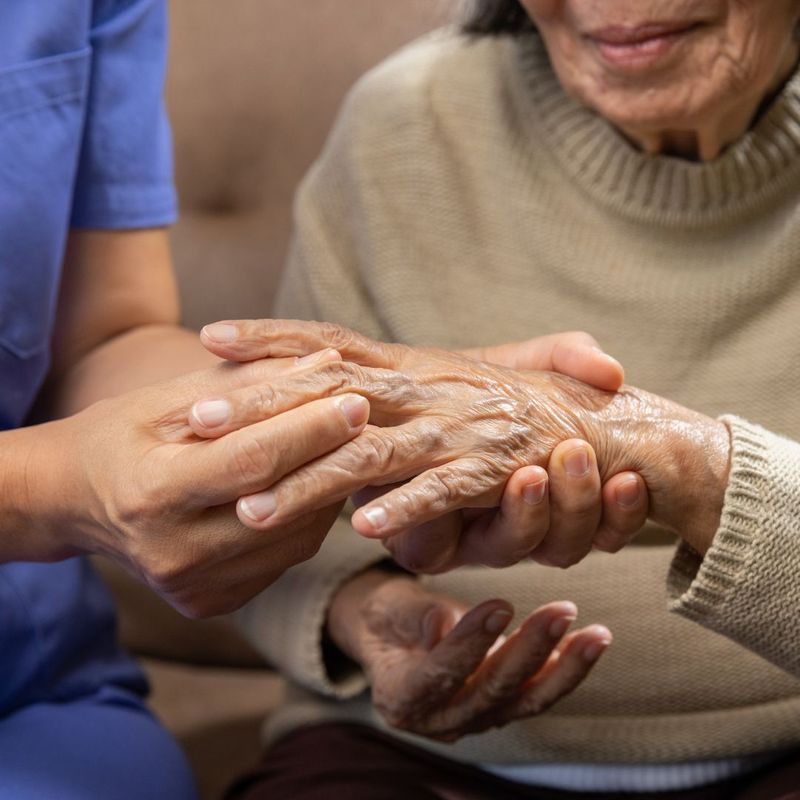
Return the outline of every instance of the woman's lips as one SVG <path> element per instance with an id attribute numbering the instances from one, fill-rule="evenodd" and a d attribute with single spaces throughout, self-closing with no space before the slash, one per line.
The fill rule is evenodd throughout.
<path id="1" fill-rule="evenodd" d="M 654 23 L 631 27 L 608 27 L 590 32 L 586 37 L 593 43 L 603 59 L 612 66 L 629 69 L 643 68 L 651 66 L 670 51 L 677 44 L 698 27 L 697 23 L 685 23 Z"/>

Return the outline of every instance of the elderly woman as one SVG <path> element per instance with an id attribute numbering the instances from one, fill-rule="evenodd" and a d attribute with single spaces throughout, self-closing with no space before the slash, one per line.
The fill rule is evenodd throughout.
<path id="1" fill-rule="evenodd" d="M 779 798 L 799 786 L 800 706 L 797 575 L 800 531 L 800 283 L 796 244 L 800 229 L 800 92 L 797 0 L 619 0 L 487 0 L 476 4 L 463 30 L 441 32 L 407 48 L 368 75 L 350 95 L 331 139 L 298 195 L 296 240 L 277 310 L 281 315 L 330 320 L 383 340 L 453 349 L 577 327 L 593 332 L 625 364 L 632 387 L 611 395 L 548 373 L 520 371 L 432 351 L 378 345 L 328 326 L 240 323 L 210 348 L 232 359 L 298 354 L 330 343 L 355 362 L 349 380 L 365 384 L 376 426 L 317 465 L 316 481 L 331 481 L 330 500 L 343 486 L 408 481 L 362 507 L 353 519 L 362 539 L 340 524 L 316 558 L 292 570 L 247 609 L 244 623 L 270 658 L 313 694 L 298 689 L 267 729 L 273 746 L 260 771 L 241 783 L 235 797 L 466 798 L 580 797 Z M 386 538 L 402 564 L 424 563 L 433 573 L 464 562 L 491 561 L 492 542 L 466 508 L 496 505 L 507 477 L 524 464 L 544 466 L 558 441 L 585 439 L 584 473 L 637 470 L 648 484 L 652 526 L 618 555 L 590 552 L 592 539 L 564 528 L 548 533 L 530 558 L 501 571 L 475 566 L 418 579 L 392 571 L 374 537 Z M 499 595 L 522 611 L 563 595 L 615 632 L 615 644 L 587 681 L 546 715 L 534 715 L 552 699 L 547 680 L 572 651 L 568 640 L 548 659 L 532 657 L 527 622 L 497 651 L 484 655 L 499 629 L 488 624 L 501 601 L 484 602 L 453 625 L 470 605 Z M 266 532 L 303 501 L 304 470 L 250 501 Z M 381 714 L 397 727 L 425 735 L 413 738 L 382 725 Z M 243 397 L 233 404 L 243 419 L 254 406 Z M 682 538 L 677 554 L 665 538 L 665 527 Z M 361 693 L 369 679 L 377 715 Z M 564 573 L 545 565 L 581 562 Z M 425 523 L 444 512 L 447 525 Z"/>

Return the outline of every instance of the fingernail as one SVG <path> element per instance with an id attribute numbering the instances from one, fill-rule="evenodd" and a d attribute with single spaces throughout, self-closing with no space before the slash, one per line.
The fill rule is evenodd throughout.
<path id="1" fill-rule="evenodd" d="M 581 654 L 585 660 L 590 663 L 595 662 L 611 643 L 611 634 L 607 629 L 603 629 L 608 636 L 600 641 L 588 643 Z"/>
<path id="2" fill-rule="evenodd" d="M 542 480 L 536 483 L 527 484 L 522 490 L 522 497 L 524 502 L 529 505 L 538 505 L 543 500 L 547 486 L 547 480 Z"/>
<path id="3" fill-rule="evenodd" d="M 507 610 L 500 609 L 495 611 L 485 620 L 484 627 L 487 633 L 495 635 L 503 631 L 509 623 L 512 617 L 512 613 Z"/>
<path id="4" fill-rule="evenodd" d="M 240 499 L 239 504 L 241 510 L 247 517 L 256 522 L 264 521 L 274 513 L 277 507 L 275 497 L 272 492 L 264 492 Z"/>
<path id="5" fill-rule="evenodd" d="M 564 464 L 567 474 L 574 477 L 580 477 L 585 475 L 589 470 L 589 458 L 587 450 L 582 447 L 577 447 L 569 452 L 564 459 Z"/>
<path id="6" fill-rule="evenodd" d="M 305 366 L 312 365 L 315 363 L 332 360 L 333 354 L 339 354 L 334 350 L 329 348 L 302 357 L 298 357 L 296 363 L 299 366 Z"/>
<path id="7" fill-rule="evenodd" d="M 220 343 L 230 343 L 238 339 L 239 335 L 238 327 L 234 325 L 223 323 L 215 323 L 206 326 L 202 329 L 202 333 L 210 340 Z"/>
<path id="8" fill-rule="evenodd" d="M 365 398 L 358 395 L 346 395 L 338 400 L 337 404 L 352 428 L 360 427 L 367 422 L 369 414 L 369 403 Z"/>
<path id="9" fill-rule="evenodd" d="M 388 520 L 388 515 L 385 509 L 381 506 L 373 506 L 365 510 L 361 509 L 363 515 L 375 530 L 379 530 L 385 526 Z"/>
<path id="10" fill-rule="evenodd" d="M 559 617 L 552 621 L 548 629 L 548 635 L 553 639 L 557 640 L 562 638 L 572 623 L 575 619 L 575 617 Z"/>
<path id="11" fill-rule="evenodd" d="M 196 403 L 193 407 L 191 413 L 195 420 L 202 426 L 209 428 L 215 428 L 227 422 L 230 418 L 232 410 L 230 404 L 225 400 L 207 400 Z"/>
<path id="12" fill-rule="evenodd" d="M 639 483 L 636 478 L 631 478 L 620 484 L 616 489 L 616 500 L 618 504 L 624 507 L 633 507 L 639 502 L 641 493 Z"/>

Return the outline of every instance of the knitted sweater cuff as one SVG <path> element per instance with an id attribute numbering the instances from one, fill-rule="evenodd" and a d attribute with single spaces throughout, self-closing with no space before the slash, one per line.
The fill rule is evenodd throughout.
<path id="1" fill-rule="evenodd" d="M 386 551 L 379 542 L 362 538 L 353 531 L 347 519 L 340 517 L 317 554 L 310 560 L 292 567 L 277 581 L 236 613 L 236 621 L 247 637 L 272 665 L 290 679 L 318 693 L 342 699 L 355 696 L 366 688 L 367 683 L 363 673 L 354 667 L 334 675 L 330 673 L 326 664 L 323 643 L 327 613 L 332 598 L 341 585 L 354 575 L 387 558 Z"/>
<path id="2" fill-rule="evenodd" d="M 719 527 L 709 550 L 703 558 L 686 544 L 680 544 L 673 560 L 668 579 L 670 609 L 740 643 L 790 672 L 800 675 L 800 630 L 795 621 L 800 610 L 800 586 L 796 578 L 800 562 L 800 446 L 736 417 L 726 416 L 721 418 L 730 430 L 732 442 L 731 469 Z"/>

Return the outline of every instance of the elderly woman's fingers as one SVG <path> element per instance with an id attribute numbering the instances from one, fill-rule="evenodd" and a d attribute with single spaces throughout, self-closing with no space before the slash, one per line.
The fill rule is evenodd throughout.
<path id="1" fill-rule="evenodd" d="M 397 367 L 409 350 L 406 346 L 378 342 L 349 329 L 330 323 L 287 320 L 262 319 L 218 322 L 204 327 L 201 332 L 201 341 L 208 350 L 223 358 L 234 361 L 242 361 L 279 356 L 303 356 L 325 348 L 337 349 L 344 358 L 368 366 Z"/>
<path id="2" fill-rule="evenodd" d="M 486 723 L 519 697 L 521 691 L 545 666 L 567 630 L 577 616 L 577 609 L 572 602 L 555 602 L 537 609 L 493 652 L 485 659 L 435 725 L 447 731 L 467 732 L 488 727 Z"/>
<path id="3" fill-rule="evenodd" d="M 592 625 L 567 635 L 546 665 L 525 687 L 520 697 L 508 707 L 498 724 L 537 715 L 545 711 L 560 699 L 576 689 L 586 677 L 612 641 L 611 631 L 600 625 Z"/>
<path id="4" fill-rule="evenodd" d="M 289 368 L 275 377 L 230 392 L 223 396 L 198 400 L 192 407 L 188 416 L 188 422 L 194 433 L 203 438 L 215 438 L 272 417 L 314 399 L 351 392 L 356 392 L 376 402 L 377 414 L 388 406 L 394 407 L 397 413 L 394 422 L 413 398 L 406 377 L 394 371 L 375 368 L 364 368 L 354 363 L 341 361 L 338 351 L 328 350 L 313 355 L 310 362 L 299 359 L 294 368 Z"/>
<path id="5" fill-rule="evenodd" d="M 464 351 L 467 356 L 519 370 L 533 370 L 556 371 L 587 383 L 603 390 L 616 391 L 624 381 L 624 371 L 619 362 L 601 349 L 597 341 L 589 333 L 576 331 L 539 337 L 526 341 Z"/>
<path id="6" fill-rule="evenodd" d="M 550 480 L 550 529 L 541 544 L 531 553 L 531 557 L 539 563 L 551 566 L 566 567 L 577 563 L 590 551 L 602 514 L 601 483 L 594 451 L 588 443 L 577 439 L 571 439 L 558 444 L 552 453 L 548 465 L 548 473 Z"/>
<path id="7" fill-rule="evenodd" d="M 528 555 L 542 540 L 548 532 L 550 521 L 547 472 L 542 467 L 528 466 L 515 471 L 509 479 L 503 492 L 499 509 L 485 513 L 465 528 L 458 549 L 458 561 L 467 564 L 480 564 L 492 567 L 505 567 L 517 563 Z"/>
<path id="8" fill-rule="evenodd" d="M 593 546 L 599 550 L 612 553 L 619 551 L 638 533 L 646 522 L 649 511 L 649 501 L 647 489 L 644 479 L 636 472 L 624 472 L 613 476 L 604 484 L 602 492 L 603 500 L 603 513 L 601 525 L 594 538 Z"/>
<path id="9" fill-rule="evenodd" d="M 423 713 L 445 705 L 457 694 L 472 673 L 477 670 L 490 650 L 512 619 L 513 607 L 504 600 L 489 600 L 475 607 L 465 614 L 454 628 L 435 645 L 409 676 L 405 685 L 405 696 L 412 705 L 416 717 L 421 717 Z"/>
<path id="10" fill-rule="evenodd" d="M 375 501 L 359 509 L 353 514 L 351 521 L 356 531 L 368 538 L 384 539 L 458 509 L 481 506 L 491 508 L 497 506 L 502 493 L 498 478 L 482 458 L 460 458 L 426 471 Z"/>

